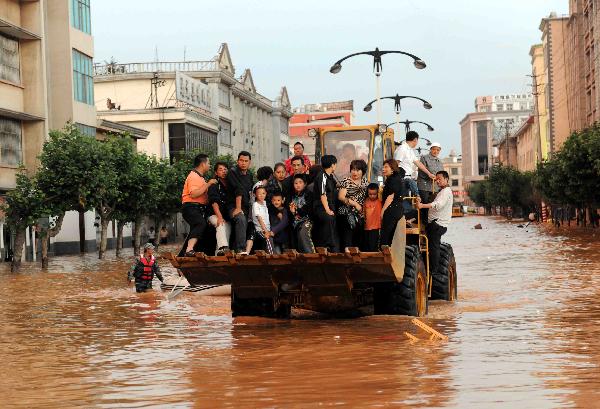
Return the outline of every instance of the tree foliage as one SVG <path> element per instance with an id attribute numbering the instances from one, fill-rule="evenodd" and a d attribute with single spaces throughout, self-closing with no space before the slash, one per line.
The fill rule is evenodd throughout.
<path id="1" fill-rule="evenodd" d="M 531 208 L 543 198 L 549 204 L 568 205 L 581 209 L 588 208 L 596 208 L 600 206 L 600 124 L 596 123 L 592 126 L 581 131 L 573 133 L 565 142 L 561 150 L 553 154 L 550 159 L 539 163 L 535 172 L 521 172 L 511 167 L 496 166 L 491 170 L 488 179 L 470 186 L 468 195 L 478 204 L 486 207 L 497 206 L 505 207 L 510 206 L 524 209 Z"/>

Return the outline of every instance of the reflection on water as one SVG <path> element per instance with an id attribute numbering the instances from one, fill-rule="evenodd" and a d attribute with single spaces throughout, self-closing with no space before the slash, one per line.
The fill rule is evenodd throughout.
<path id="1" fill-rule="evenodd" d="M 161 291 L 138 295 L 125 282 L 130 259 L 97 261 L 94 255 L 67 257 L 52 260 L 49 272 L 40 272 L 36 264 L 15 275 L 9 272 L 8 265 L 0 264 L 0 359 L 3 363 L 3 378 L 0 384 L 3 407 L 133 407 L 151 405 L 170 407 L 300 407 L 339 404 L 356 406 L 447 407 L 529 407 L 534 408 L 595 407 L 600 397 L 600 261 L 600 240 L 589 233 L 564 237 L 533 227 L 526 229 L 492 219 L 468 217 L 454 220 L 446 239 L 454 245 L 459 269 L 459 303 L 433 302 L 427 322 L 450 337 L 448 342 L 430 341 L 404 317 L 379 316 L 348 320 L 322 319 L 300 312 L 290 321 L 230 317 L 228 297 L 205 297 L 186 292 L 170 303 Z M 405 330 L 424 340 L 413 344 L 406 339 Z M 474 224 L 481 222 L 484 230 L 472 230 Z M 175 272 L 162 262 L 169 275 Z"/>

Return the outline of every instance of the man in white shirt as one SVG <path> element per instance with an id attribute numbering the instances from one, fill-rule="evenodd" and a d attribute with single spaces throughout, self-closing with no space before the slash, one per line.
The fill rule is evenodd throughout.
<path id="1" fill-rule="evenodd" d="M 405 171 L 405 181 L 407 184 L 412 196 L 418 196 L 419 191 L 417 185 L 417 173 L 419 169 L 432 179 L 435 179 L 435 175 L 428 170 L 426 166 L 421 163 L 417 157 L 414 148 L 417 146 L 419 137 L 418 133 L 414 131 L 410 131 L 406 133 L 406 141 L 399 146 L 394 153 L 394 159 L 398 161 L 399 166 Z M 404 201 L 405 213 L 413 207 L 409 201 Z"/>
<path id="2" fill-rule="evenodd" d="M 449 174 L 445 171 L 438 171 L 435 176 L 435 180 L 440 189 L 432 203 L 422 203 L 418 200 L 418 209 L 428 208 L 428 223 L 426 229 L 429 247 L 430 265 L 430 272 L 432 275 L 436 273 L 439 266 L 441 237 L 446 232 L 450 222 L 452 213 L 453 197 L 452 191 L 449 185 Z"/>

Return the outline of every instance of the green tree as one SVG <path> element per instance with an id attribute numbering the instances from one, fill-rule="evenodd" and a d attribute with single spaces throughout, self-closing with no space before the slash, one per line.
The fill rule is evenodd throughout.
<path id="1" fill-rule="evenodd" d="M 98 202 L 103 191 L 103 175 L 98 166 L 103 162 L 103 154 L 99 142 L 94 138 L 81 134 L 73 124 L 67 124 L 64 129 L 51 131 L 40 155 L 40 167 L 38 175 L 39 187 L 45 194 L 55 216 L 63 216 L 66 211 L 78 211 L 80 215 L 80 251 L 85 252 L 85 233 L 83 219 L 84 213 L 93 209 Z"/>
<path id="2" fill-rule="evenodd" d="M 40 217 L 48 213 L 47 201 L 43 191 L 39 188 L 36 178 L 28 176 L 23 167 L 16 177 L 16 185 L 15 189 L 9 191 L 6 195 L 6 203 L 0 206 L 5 213 L 5 219 L 8 225 L 15 234 L 14 252 L 11 267 L 11 271 L 15 272 L 20 269 L 23 249 L 25 243 L 27 227 L 35 225 Z"/>

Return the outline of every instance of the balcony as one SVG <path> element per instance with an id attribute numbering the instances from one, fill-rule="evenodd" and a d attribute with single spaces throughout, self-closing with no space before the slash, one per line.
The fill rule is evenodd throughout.
<path id="1" fill-rule="evenodd" d="M 208 61 L 196 61 L 174 62 L 158 62 L 136 63 L 126 63 L 122 64 L 116 63 L 98 64 L 94 64 L 94 76 L 106 76 L 143 73 L 166 72 L 173 72 L 177 71 L 188 72 L 215 71 L 219 71 L 218 63 L 214 60 Z"/>

